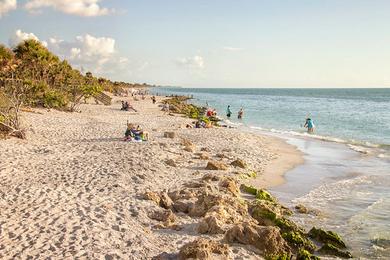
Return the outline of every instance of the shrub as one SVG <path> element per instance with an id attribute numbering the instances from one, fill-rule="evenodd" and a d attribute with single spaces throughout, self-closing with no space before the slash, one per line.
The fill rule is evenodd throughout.
<path id="1" fill-rule="evenodd" d="M 66 97 L 63 93 L 60 92 L 55 90 L 52 90 L 45 93 L 44 92 L 43 99 L 43 106 L 47 108 L 53 108 L 57 109 L 64 108 L 67 104 L 68 103 Z"/>

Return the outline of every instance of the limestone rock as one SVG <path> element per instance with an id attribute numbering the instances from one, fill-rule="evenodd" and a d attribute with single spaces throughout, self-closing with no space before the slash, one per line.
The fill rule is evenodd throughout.
<path id="1" fill-rule="evenodd" d="M 169 159 L 165 161 L 166 164 L 172 167 L 177 167 L 177 166 L 176 162 L 172 159 Z"/>
<path id="2" fill-rule="evenodd" d="M 301 248 L 298 252 L 296 258 L 296 260 L 320 260 L 320 258 L 311 254 L 311 253 L 306 250 Z"/>
<path id="3" fill-rule="evenodd" d="M 232 166 L 237 167 L 244 169 L 248 168 L 247 167 L 247 163 L 244 161 L 240 159 L 238 159 L 232 162 L 231 163 Z"/>
<path id="4" fill-rule="evenodd" d="M 202 152 L 201 153 L 197 153 L 195 154 L 197 157 L 197 159 L 204 160 L 209 160 L 210 158 L 206 153 Z"/>
<path id="5" fill-rule="evenodd" d="M 228 169 L 227 165 L 221 162 L 211 161 L 209 161 L 206 167 L 206 170 L 226 170 Z"/>
<path id="6" fill-rule="evenodd" d="M 183 150 L 189 152 L 193 153 L 194 151 L 195 153 L 195 147 L 193 146 L 185 146 Z"/>
<path id="7" fill-rule="evenodd" d="M 211 215 L 204 218 L 202 220 L 199 224 L 198 228 L 198 232 L 202 234 L 207 234 L 205 233 L 214 234 L 223 234 L 224 232 L 223 227 L 222 229 L 223 224 L 221 220 L 216 216 L 215 215 Z"/>
<path id="8" fill-rule="evenodd" d="M 153 257 L 152 260 L 177 260 L 178 258 L 177 254 L 172 254 L 165 252 L 162 253 L 158 255 Z"/>
<path id="9" fill-rule="evenodd" d="M 235 179 L 229 178 L 224 178 L 219 184 L 219 186 L 225 189 L 232 194 L 232 195 L 237 197 L 238 196 L 240 192 L 239 191 L 239 187 L 238 189 L 237 182 L 233 180 Z"/>
<path id="10" fill-rule="evenodd" d="M 260 189 L 255 188 L 255 187 L 243 184 L 240 187 L 241 190 L 246 193 L 257 196 L 256 197 L 256 199 L 263 200 L 267 200 L 272 202 L 276 202 L 276 198 L 275 198 L 268 192 L 266 190 Z"/>
<path id="11" fill-rule="evenodd" d="M 155 192 L 148 191 L 143 194 L 143 199 L 148 200 L 154 201 L 158 206 L 160 203 L 160 198 L 159 194 Z"/>
<path id="12" fill-rule="evenodd" d="M 228 157 L 226 155 L 222 153 L 218 153 L 217 155 L 216 153 L 216 157 L 221 159 L 226 158 Z"/>
<path id="13" fill-rule="evenodd" d="M 175 222 L 176 218 L 172 211 L 170 210 L 155 210 L 148 214 L 149 218 L 159 221 L 163 222 L 167 225 L 170 225 Z"/>
<path id="14" fill-rule="evenodd" d="M 203 176 L 202 179 L 204 181 L 219 181 L 220 179 L 220 177 L 216 175 L 212 174 L 207 174 Z"/>
<path id="15" fill-rule="evenodd" d="M 164 132 L 164 137 L 167 138 L 171 138 L 171 139 L 175 138 L 176 134 L 175 132 Z"/>
<path id="16" fill-rule="evenodd" d="M 184 146 L 196 146 L 188 139 L 183 138 L 181 141 L 181 144 Z"/>
<path id="17" fill-rule="evenodd" d="M 228 245 L 222 244 L 215 241 L 202 238 L 196 240 L 185 245 L 180 249 L 179 254 L 179 260 L 190 259 L 196 259 L 209 260 L 216 259 L 216 257 L 222 257 L 222 259 L 230 259 L 230 251 Z"/>
<path id="18" fill-rule="evenodd" d="M 327 243 L 323 245 L 318 252 L 322 254 L 329 255 L 331 255 L 343 258 L 353 258 L 352 254 L 351 253 L 347 251 L 343 251 L 331 244 Z"/>
<path id="19" fill-rule="evenodd" d="M 282 236 L 288 243 L 291 247 L 298 249 L 304 249 L 312 253 L 316 250 L 316 246 L 302 233 L 294 231 L 288 231 L 290 232 L 283 233 Z"/>
<path id="20" fill-rule="evenodd" d="M 174 202 L 173 207 L 177 212 L 189 213 L 187 212 L 189 212 L 189 208 L 192 204 L 192 202 L 183 200 L 178 200 Z"/>
<path id="21" fill-rule="evenodd" d="M 300 204 L 299 204 L 295 206 L 295 210 L 296 209 L 298 213 L 304 214 L 308 214 L 309 212 L 309 211 L 304 205 Z"/>
<path id="22" fill-rule="evenodd" d="M 164 208 L 167 209 L 171 209 L 173 205 L 173 202 L 166 192 L 162 192 L 160 195 L 160 201 L 159 205 Z"/>
<path id="23" fill-rule="evenodd" d="M 338 248 L 346 248 L 346 246 L 344 242 L 341 238 L 337 233 L 331 231 L 327 231 L 313 227 L 309 232 L 308 235 L 312 238 L 316 240 L 325 244 L 330 244 Z"/>
<path id="24" fill-rule="evenodd" d="M 273 226 L 277 226 L 282 229 L 283 232 L 294 231 L 298 231 L 302 233 L 304 231 L 300 228 L 293 222 L 284 217 L 293 214 L 290 210 L 275 202 L 264 200 L 254 200 L 249 206 L 249 213 L 253 218 L 257 220 L 260 225 Z"/>
<path id="25" fill-rule="evenodd" d="M 251 245 L 255 247 L 261 251 L 265 255 L 273 255 L 287 253 L 291 252 L 290 248 L 286 242 L 281 236 L 278 228 L 274 227 L 266 226 L 260 226 L 248 223 L 242 223 L 237 225 L 236 225 L 226 232 L 225 236 L 225 240 L 230 243 L 239 243 L 247 245 Z"/>
<path id="26" fill-rule="evenodd" d="M 230 212 L 232 218 L 238 218 L 233 214 L 239 215 L 243 215 L 247 214 L 247 206 L 245 203 L 241 203 L 238 199 L 233 198 L 229 196 L 224 196 L 220 194 L 213 194 L 206 193 L 202 194 L 199 194 L 198 200 L 194 204 L 189 207 L 189 215 L 193 217 L 203 217 L 207 212 L 212 211 L 221 213 L 220 209 L 229 209 L 229 214 Z"/>

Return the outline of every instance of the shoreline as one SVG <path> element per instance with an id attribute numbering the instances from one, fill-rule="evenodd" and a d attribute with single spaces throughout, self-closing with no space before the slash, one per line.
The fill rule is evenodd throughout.
<path id="1" fill-rule="evenodd" d="M 199 235 L 196 230 L 197 220 L 178 213 L 176 223 L 177 231 L 173 231 L 171 226 L 157 228 L 159 221 L 151 219 L 150 212 L 157 209 L 149 201 L 141 199 L 147 191 L 152 192 L 179 189 L 212 173 L 218 175 L 221 181 L 234 180 L 234 185 L 253 181 L 250 173 L 255 172 L 271 185 L 279 183 L 287 168 L 293 167 L 299 154 L 295 148 L 282 140 L 253 133 L 245 133 L 235 129 L 220 128 L 202 129 L 186 129 L 185 125 L 193 120 L 178 115 L 172 116 L 164 113 L 149 99 L 129 102 L 140 112 L 135 113 L 120 111 L 120 100 L 130 99 L 114 97 L 112 106 L 86 104 L 81 106 L 82 113 L 67 113 L 53 110 L 35 109 L 42 113 L 24 113 L 29 130 L 27 140 L 8 139 L 0 141 L 0 148 L 4 151 L 0 156 L 0 172 L 2 192 L 0 223 L 3 237 L 0 241 L 4 246 L 0 251 L 2 257 L 35 255 L 57 257 L 75 257 L 85 255 L 92 258 L 113 255 L 125 258 L 130 255 L 136 258 L 153 257 L 164 251 L 176 251 Z M 150 133 L 151 139 L 144 143 L 123 142 L 122 137 L 128 120 L 141 126 Z M 232 256 L 248 258 L 258 256 L 255 251 L 234 244 Z M 210 160 L 225 165 L 226 169 L 212 171 L 204 169 Z M 242 168 L 229 165 L 238 158 L 244 160 L 247 166 Z M 164 138 L 165 132 L 174 132 L 174 138 Z M 25 242 L 31 245 L 23 249 Z M 289 166 L 279 165 L 294 162 Z M 288 156 L 296 158 L 285 160 Z M 276 177 L 275 168 L 279 169 Z M 31 236 L 37 237 L 31 241 Z"/>
<path id="2" fill-rule="evenodd" d="M 279 137 L 267 136 L 267 140 L 268 144 L 271 148 L 275 154 L 278 154 L 277 158 L 273 159 L 269 164 L 267 164 L 262 175 L 255 179 L 250 182 L 250 184 L 256 187 L 262 187 L 267 189 L 284 184 L 286 181 L 285 175 L 291 170 L 300 165 L 304 165 L 305 161 L 303 157 L 304 154 L 295 146 L 291 144 L 287 143 L 287 141 Z"/>

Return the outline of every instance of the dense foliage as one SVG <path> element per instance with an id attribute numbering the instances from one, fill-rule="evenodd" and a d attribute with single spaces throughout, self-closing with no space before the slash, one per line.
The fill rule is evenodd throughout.
<path id="1" fill-rule="evenodd" d="M 0 131 L 5 128 L 14 132 L 20 128 L 19 116 L 18 114 L 22 106 L 37 106 L 72 111 L 76 110 L 78 105 L 87 98 L 96 96 L 104 90 L 117 94 L 123 92 L 125 87 L 131 87 L 148 86 L 145 84 L 141 85 L 137 84 L 130 84 L 122 82 L 113 82 L 107 79 L 94 77 L 89 71 L 84 76 L 80 71 L 73 68 L 66 60 L 62 60 L 51 52 L 38 41 L 30 39 L 20 43 L 12 50 L 0 44 Z"/>

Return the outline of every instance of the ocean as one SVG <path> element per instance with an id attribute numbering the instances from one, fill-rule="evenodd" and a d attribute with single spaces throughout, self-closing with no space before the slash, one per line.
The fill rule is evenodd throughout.
<path id="1" fill-rule="evenodd" d="M 292 207 L 300 203 L 319 212 L 320 216 L 297 214 L 293 218 L 308 229 L 314 225 L 337 231 L 341 234 L 350 246 L 351 252 L 359 259 L 390 259 L 390 89 L 299 89 L 185 88 L 156 88 L 151 91 L 156 94 L 165 95 L 193 95 L 193 103 L 214 108 L 225 123 L 243 130 L 278 136 L 295 146 L 304 153 L 305 163 L 286 173 L 286 184 L 271 188 L 271 192 L 283 202 Z M 308 134 L 303 126 L 307 117 L 311 118 L 315 125 L 315 134 Z M 226 118 L 226 108 L 229 104 L 234 115 L 229 119 Z M 237 119 L 237 112 L 242 106 L 244 110 L 244 119 Z"/>

